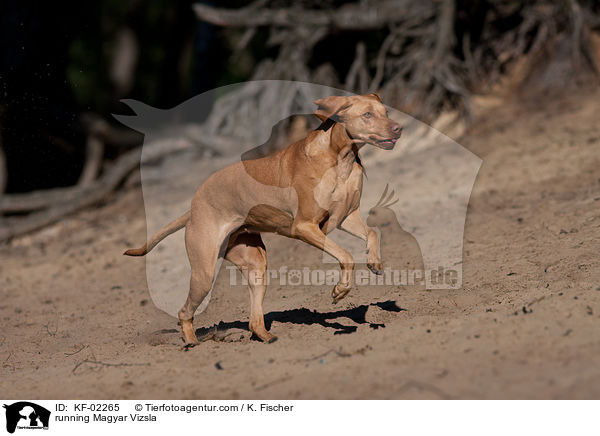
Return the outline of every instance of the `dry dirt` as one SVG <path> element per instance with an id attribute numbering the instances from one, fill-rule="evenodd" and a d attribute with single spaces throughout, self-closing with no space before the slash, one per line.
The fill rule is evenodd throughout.
<path id="1" fill-rule="evenodd" d="M 166 398 L 379 399 L 450 398 L 600 398 L 600 141 L 600 90 L 585 90 L 552 100 L 505 101 L 480 116 L 459 142 L 484 160 L 470 202 L 464 237 L 463 289 L 450 291 L 430 291 L 377 286 L 356 288 L 339 305 L 331 305 L 330 287 L 270 286 L 265 301 L 266 324 L 280 339 L 269 345 L 251 339 L 247 330 L 248 298 L 245 287 L 229 288 L 226 272 L 221 271 L 211 303 L 195 323 L 206 342 L 184 352 L 176 320 L 154 307 L 147 291 L 144 259 L 123 258 L 122 250 L 145 239 L 144 207 L 139 187 L 129 187 L 98 209 L 85 211 L 41 232 L 15 240 L 0 248 L 0 396 L 5 398 L 54 399 Z M 272 269 L 281 265 L 314 266 L 322 259 L 317 251 L 296 241 L 270 236 L 265 238 Z"/>

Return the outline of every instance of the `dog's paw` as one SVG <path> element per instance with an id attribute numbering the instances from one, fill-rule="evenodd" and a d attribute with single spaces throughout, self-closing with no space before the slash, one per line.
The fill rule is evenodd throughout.
<path id="1" fill-rule="evenodd" d="M 332 292 L 333 304 L 335 304 L 344 298 L 350 292 L 351 288 L 351 286 L 343 286 L 339 284 L 337 285 L 336 285 Z"/>
<path id="2" fill-rule="evenodd" d="M 183 351 L 187 351 L 191 349 L 200 344 L 200 343 L 198 340 L 190 342 L 184 341 L 186 340 L 182 338 L 184 343 L 183 348 L 182 346 Z"/>
<path id="3" fill-rule="evenodd" d="M 278 337 L 265 330 L 255 330 L 257 331 L 252 331 L 252 337 L 268 344 L 269 344 L 273 343 L 277 341 Z"/>
<path id="4" fill-rule="evenodd" d="M 367 266 L 370 270 L 373 273 L 377 275 L 382 275 L 383 273 L 383 266 L 381 262 L 368 263 Z"/>

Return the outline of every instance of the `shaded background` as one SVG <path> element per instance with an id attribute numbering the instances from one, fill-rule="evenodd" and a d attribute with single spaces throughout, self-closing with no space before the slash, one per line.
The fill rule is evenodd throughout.
<path id="1" fill-rule="evenodd" d="M 352 1 L 334 0 L 293 2 L 284 0 L 175 2 L 102 0 L 88 4 L 72 1 L 55 3 L 7 0 L 0 7 L 0 193 L 10 194 L 64 187 L 92 186 L 127 152 L 141 145 L 141 135 L 123 128 L 111 118 L 110 113 L 131 114 L 130 109 L 118 102 L 124 98 L 135 99 L 157 108 L 171 108 L 197 94 L 224 85 L 255 79 L 279 79 L 303 81 L 345 89 L 356 93 L 379 92 L 387 104 L 429 123 L 442 113 L 451 112 L 463 120 L 471 121 L 471 95 L 489 91 L 510 76 L 514 91 L 551 93 L 598 79 L 600 48 L 598 2 L 587 0 L 534 0 L 519 2 L 504 0 L 370 0 Z M 50 206 L 29 196 L 0 199 L 0 218 L 15 219 Z M 2 240 L 49 222 L 43 218 L 38 225 L 2 233 Z M 202 122 L 207 114 L 198 112 L 195 119 L 178 121 Z M 268 106 L 257 97 L 256 107 Z M 239 106 L 233 98 L 229 111 Z M 118 180 L 107 191 L 118 189 Z"/>
<path id="2" fill-rule="evenodd" d="M 82 114 L 91 113 L 108 119 L 111 112 L 122 110 L 117 101 L 125 96 L 141 100 L 158 107 L 169 107 L 221 83 L 239 80 L 226 67 L 227 56 L 223 56 L 222 35 L 213 26 L 196 20 L 190 2 L 130 1 L 103 1 L 88 3 L 69 1 L 56 3 L 7 1 L 2 3 L 0 17 L 2 135 L 8 168 L 7 192 L 18 192 L 75 184 L 84 165 L 86 127 L 82 122 Z M 106 158 L 114 157 L 120 150 L 108 149 Z"/>

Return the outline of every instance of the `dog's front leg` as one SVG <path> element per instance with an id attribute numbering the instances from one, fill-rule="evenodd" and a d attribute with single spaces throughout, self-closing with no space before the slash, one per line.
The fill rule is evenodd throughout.
<path id="1" fill-rule="evenodd" d="M 367 266 L 373 273 L 379 275 L 383 274 L 383 267 L 381 259 L 378 235 L 374 230 L 367 226 L 360 215 L 359 209 L 356 209 L 343 220 L 338 227 L 343 230 L 361 239 L 366 242 L 367 252 Z"/>
<path id="2" fill-rule="evenodd" d="M 353 283 L 354 260 L 349 252 L 348 252 L 326 236 L 316 223 L 308 222 L 300 222 L 292 227 L 292 236 L 318 248 L 326 252 L 336 258 L 340 264 L 341 270 L 341 276 L 340 280 L 332 292 L 333 302 L 334 304 L 345 297 L 351 290 Z"/>

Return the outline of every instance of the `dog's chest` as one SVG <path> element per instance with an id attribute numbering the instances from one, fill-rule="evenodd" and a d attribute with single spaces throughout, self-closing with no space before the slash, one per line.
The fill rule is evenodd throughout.
<path id="1" fill-rule="evenodd" d="M 328 211 L 329 219 L 329 227 L 335 227 L 346 217 L 348 213 L 357 208 L 360 200 L 360 195 L 362 187 L 362 169 L 360 165 L 356 163 L 354 154 L 351 153 L 344 158 L 338 159 L 337 165 L 327 170 L 315 190 L 315 199 L 321 208 Z"/>

